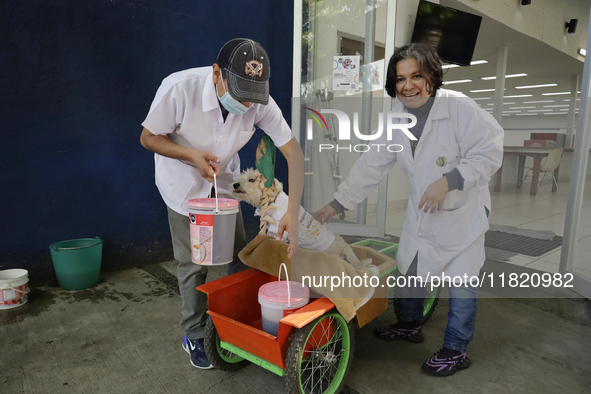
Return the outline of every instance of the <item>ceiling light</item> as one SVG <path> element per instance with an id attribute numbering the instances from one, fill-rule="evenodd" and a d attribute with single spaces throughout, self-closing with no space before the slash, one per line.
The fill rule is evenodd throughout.
<path id="1" fill-rule="evenodd" d="M 505 79 L 506 78 L 523 77 L 528 75 L 525 73 L 517 73 L 519 74 L 515 74 L 505 75 Z M 481 77 L 482 80 L 492 80 L 496 79 L 496 76 L 493 76 L 489 77 Z"/>
<path id="2" fill-rule="evenodd" d="M 547 103 L 554 102 L 554 100 L 543 100 L 541 101 L 523 101 L 524 104 L 543 103 Z"/>
<path id="3" fill-rule="evenodd" d="M 465 79 L 463 80 L 458 80 L 448 81 L 444 81 L 443 84 L 447 85 L 452 84 L 463 83 L 472 82 L 472 80 L 470 79 Z"/>
<path id="4" fill-rule="evenodd" d="M 550 112 L 552 113 L 543 113 L 543 115 L 564 115 L 564 113 L 554 112 Z"/>
<path id="5" fill-rule="evenodd" d="M 475 65 L 488 63 L 488 61 L 484 60 L 478 60 L 470 62 L 470 65 Z M 456 64 L 447 64 L 442 66 L 442 69 L 456 68 L 460 66 Z"/>
<path id="6" fill-rule="evenodd" d="M 527 97 L 531 97 L 534 95 L 528 94 L 524 95 L 518 95 L 504 96 L 504 98 L 514 98 Z"/>
<path id="7" fill-rule="evenodd" d="M 529 110 L 526 112 L 553 112 L 553 110 Z"/>
<path id="8" fill-rule="evenodd" d="M 539 114 L 536 113 L 522 113 L 518 114 L 515 115 L 519 116 L 534 116 Z"/>
<path id="9" fill-rule="evenodd" d="M 563 107 L 569 107 L 569 105 L 546 105 L 542 107 L 547 108 Z"/>
<path id="10" fill-rule="evenodd" d="M 528 106 L 524 107 L 510 107 L 510 109 L 527 109 L 536 108 L 536 106 Z"/>
<path id="11" fill-rule="evenodd" d="M 563 99 L 563 101 L 568 102 L 571 100 L 569 99 Z M 577 98 L 576 101 L 579 101 L 580 99 L 581 98 Z"/>
<path id="12" fill-rule="evenodd" d="M 488 92 L 495 91 L 494 87 L 493 89 L 488 89 L 474 90 L 470 90 L 471 93 Z"/>
<path id="13" fill-rule="evenodd" d="M 502 111 L 502 113 L 519 113 L 523 111 L 521 111 Z"/>
<path id="14" fill-rule="evenodd" d="M 570 93 L 572 92 L 556 92 L 554 93 L 542 93 L 543 96 L 558 95 L 572 94 Z"/>
<path id="15" fill-rule="evenodd" d="M 482 100 L 491 99 L 491 97 L 483 97 L 479 98 L 473 98 L 473 100 L 478 101 L 478 100 Z"/>
<path id="16" fill-rule="evenodd" d="M 516 86 L 515 89 L 522 89 L 535 88 L 548 87 L 559 86 L 555 83 L 551 83 L 553 84 L 544 84 L 536 85 L 520 86 Z"/>
<path id="17" fill-rule="evenodd" d="M 580 48 L 578 51 L 579 54 L 583 56 L 586 56 L 586 49 Z"/>

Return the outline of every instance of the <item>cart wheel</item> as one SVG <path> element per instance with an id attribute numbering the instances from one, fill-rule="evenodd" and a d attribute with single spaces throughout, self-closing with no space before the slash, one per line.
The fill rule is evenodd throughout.
<path id="1" fill-rule="evenodd" d="M 220 340 L 214 324 L 210 317 L 208 319 L 205 327 L 204 342 L 205 353 L 214 367 L 223 371 L 232 372 L 236 371 L 246 366 L 249 362 L 243 358 L 227 350 L 220 347 Z"/>
<path id="2" fill-rule="evenodd" d="M 425 301 L 423 309 L 423 317 L 419 325 L 424 325 L 431 317 L 435 310 L 438 303 L 441 291 L 441 287 L 437 287 L 432 290 L 431 291 L 429 286 L 426 290 Z M 401 296 L 400 289 L 395 289 L 395 297 L 391 299 L 391 301 L 395 314 L 399 321 L 401 319 L 400 315 L 401 311 L 400 298 Z"/>
<path id="3" fill-rule="evenodd" d="M 352 364 L 354 348 L 354 333 L 352 324 L 348 322 L 334 309 L 298 330 L 292 336 L 286 359 L 285 376 L 288 394 L 337 393 L 341 391 L 344 385 L 344 378 Z"/>

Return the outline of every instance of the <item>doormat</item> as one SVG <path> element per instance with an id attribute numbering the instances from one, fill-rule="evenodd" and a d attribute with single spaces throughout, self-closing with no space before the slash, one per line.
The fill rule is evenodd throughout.
<path id="1" fill-rule="evenodd" d="M 536 238 L 497 231 L 489 231 L 485 235 L 485 247 L 489 247 L 517 253 L 535 257 L 540 256 L 562 246 L 562 237 L 556 236 L 549 240 Z"/>
<path id="2" fill-rule="evenodd" d="M 485 253 L 486 259 L 495 261 L 500 262 L 510 262 L 512 257 L 519 253 L 499 249 L 485 246 Z"/>

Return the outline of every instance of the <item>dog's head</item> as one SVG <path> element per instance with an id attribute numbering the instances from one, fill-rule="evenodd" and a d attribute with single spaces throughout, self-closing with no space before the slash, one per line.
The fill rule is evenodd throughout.
<path id="1" fill-rule="evenodd" d="M 275 178 L 271 187 L 266 189 L 264 185 L 265 178 L 258 170 L 250 168 L 242 172 L 239 177 L 237 182 L 232 185 L 230 192 L 231 197 L 237 200 L 246 202 L 260 209 L 261 207 L 265 188 L 274 198 L 283 190 L 282 183 Z"/>

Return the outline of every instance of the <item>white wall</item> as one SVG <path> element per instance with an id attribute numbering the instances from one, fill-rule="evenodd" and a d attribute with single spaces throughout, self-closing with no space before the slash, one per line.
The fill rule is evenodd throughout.
<path id="1" fill-rule="evenodd" d="M 584 60 L 577 52 L 578 48 L 586 48 L 586 37 L 588 29 L 590 5 L 589 0 L 533 0 L 529 6 L 522 6 L 520 0 L 455 0 L 475 10 L 520 32 L 545 43 L 552 47 L 580 60 Z M 571 19 L 578 19 L 577 31 L 571 35 L 566 32 L 565 23 Z"/>

